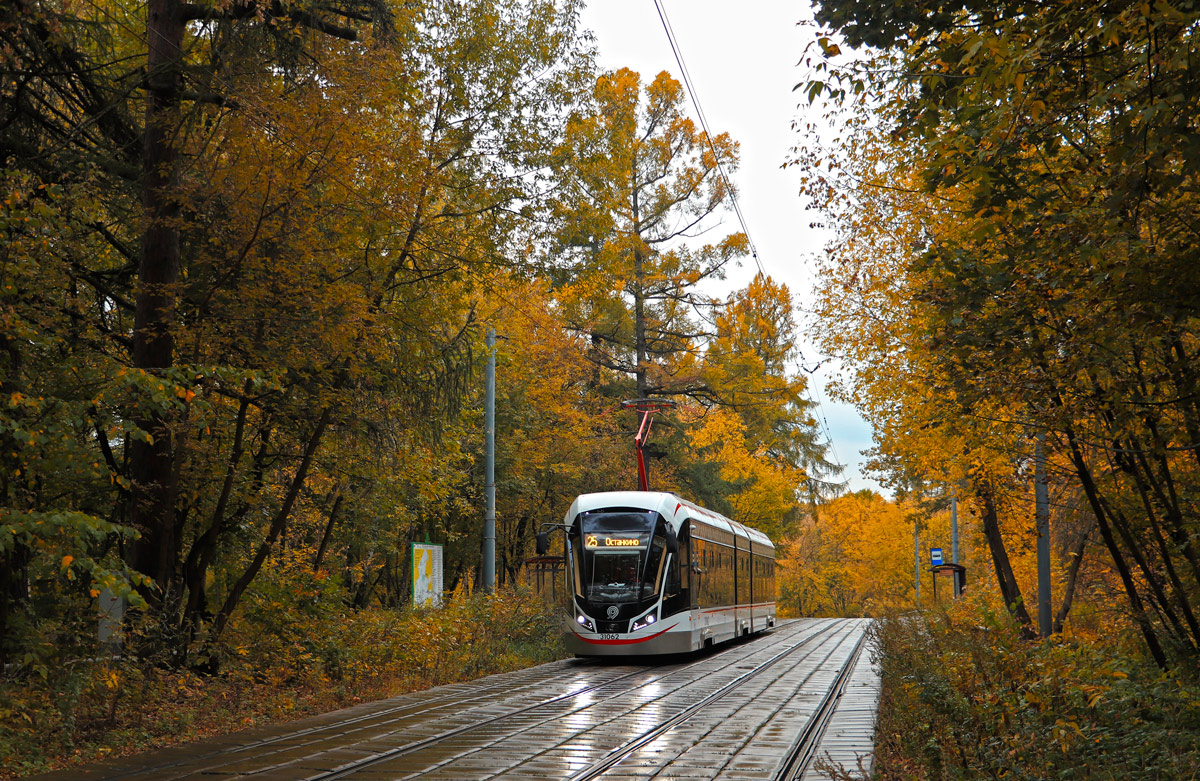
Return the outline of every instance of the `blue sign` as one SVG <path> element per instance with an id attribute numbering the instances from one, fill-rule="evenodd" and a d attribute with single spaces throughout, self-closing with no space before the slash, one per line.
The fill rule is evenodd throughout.
<path id="1" fill-rule="evenodd" d="M 942 565 L 944 563 L 943 556 L 943 552 L 941 548 L 930 548 L 931 564 L 934 566 Z"/>

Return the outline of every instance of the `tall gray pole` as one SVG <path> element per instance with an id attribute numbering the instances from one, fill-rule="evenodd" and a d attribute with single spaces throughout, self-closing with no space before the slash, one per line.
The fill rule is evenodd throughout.
<path id="1" fill-rule="evenodd" d="M 486 512 L 484 528 L 483 561 L 482 575 L 484 590 L 490 593 L 495 590 L 495 553 L 496 531 L 495 523 L 496 511 L 494 468 L 495 452 L 495 394 L 496 336 L 494 328 L 489 328 L 487 336 L 487 344 L 489 356 L 486 380 L 485 415 L 485 482 Z"/>
<path id="2" fill-rule="evenodd" d="M 1045 639 L 1051 635 L 1051 591 L 1048 488 L 1046 469 L 1045 448 L 1045 435 L 1041 433 L 1036 435 L 1035 454 L 1035 515 L 1037 531 L 1037 555 L 1039 620 L 1040 636 Z"/>
<path id="3" fill-rule="evenodd" d="M 914 520 L 914 547 L 915 601 L 917 607 L 920 607 L 920 584 L 921 580 L 920 559 L 919 523 Z"/>
<path id="4" fill-rule="evenodd" d="M 951 497 L 951 524 L 952 540 L 951 561 L 954 565 L 959 563 L 959 543 L 957 509 L 957 498 L 956 494 Z M 960 585 L 960 573 L 955 569 L 952 579 L 953 587 L 953 596 L 956 600 L 961 590 Z"/>

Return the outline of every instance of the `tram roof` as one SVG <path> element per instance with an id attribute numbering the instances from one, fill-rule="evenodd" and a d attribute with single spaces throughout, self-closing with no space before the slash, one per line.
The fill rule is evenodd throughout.
<path id="1" fill-rule="evenodd" d="M 578 495 L 573 503 L 566 521 L 570 522 L 576 514 L 608 508 L 641 508 L 657 512 L 667 519 L 681 522 L 680 510 L 687 508 L 687 517 L 701 520 L 711 525 L 739 536 L 747 536 L 756 543 L 774 547 L 769 537 L 762 532 L 728 518 L 720 514 L 702 507 L 673 493 L 649 491 L 613 491 Z"/>

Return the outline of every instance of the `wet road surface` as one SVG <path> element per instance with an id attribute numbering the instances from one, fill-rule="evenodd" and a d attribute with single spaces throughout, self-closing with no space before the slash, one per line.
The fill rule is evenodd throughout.
<path id="1" fill-rule="evenodd" d="M 821 778 L 812 760 L 824 756 L 854 772 L 861 757 L 869 770 L 878 681 L 863 646 L 867 620 L 803 619 L 785 622 L 771 632 L 700 654 L 660 660 L 566 660 L 466 683 L 444 686 L 274 727 L 259 729 L 44 776 L 61 779 L 242 779 L 247 781 L 360 779 L 562 779 L 738 779 Z"/>

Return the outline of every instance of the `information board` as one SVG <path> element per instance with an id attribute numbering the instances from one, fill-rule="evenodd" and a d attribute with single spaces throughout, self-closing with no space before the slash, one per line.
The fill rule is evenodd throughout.
<path id="1" fill-rule="evenodd" d="M 416 605 L 440 607 L 442 603 L 443 581 L 443 545 L 428 543 L 412 543 L 413 600 Z"/>

